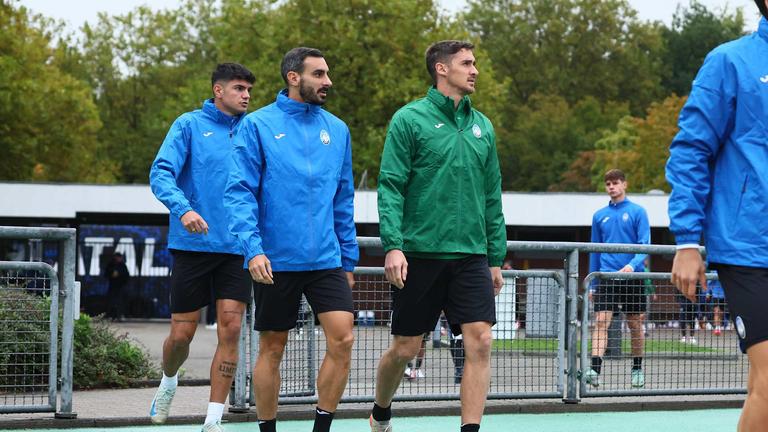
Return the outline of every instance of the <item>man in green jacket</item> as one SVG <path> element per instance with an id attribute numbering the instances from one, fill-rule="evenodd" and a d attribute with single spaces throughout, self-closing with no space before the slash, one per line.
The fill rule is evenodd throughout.
<path id="1" fill-rule="evenodd" d="M 407 362 L 418 353 L 423 334 L 433 329 L 443 309 L 454 334 L 463 334 L 466 359 L 461 386 L 462 432 L 478 431 L 490 380 L 491 326 L 496 323 L 494 296 L 501 290 L 503 283 L 500 267 L 506 253 L 506 234 L 501 202 L 501 177 L 492 124 L 483 114 L 472 108 L 468 95 L 474 92 L 477 74 L 472 44 L 458 41 L 441 41 L 432 45 L 426 52 L 426 64 L 434 84 L 425 97 L 405 105 L 392 117 L 384 147 L 379 178 L 378 199 L 381 238 L 386 255 L 385 266 L 386 277 L 392 285 L 392 344 L 382 357 L 378 366 L 375 399 L 370 421 L 372 432 L 391 431 L 391 401 L 401 381 Z"/>

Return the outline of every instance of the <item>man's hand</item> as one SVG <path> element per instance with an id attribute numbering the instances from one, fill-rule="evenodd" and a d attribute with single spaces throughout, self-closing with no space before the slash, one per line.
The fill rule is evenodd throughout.
<path id="1" fill-rule="evenodd" d="M 353 272 L 345 272 L 346 274 L 347 282 L 351 290 L 355 285 L 355 281 Z"/>
<path id="2" fill-rule="evenodd" d="M 400 289 L 403 289 L 407 274 L 407 270 L 408 264 L 406 258 L 401 250 L 393 249 L 386 254 L 385 261 L 385 274 L 388 281 Z"/>
<path id="3" fill-rule="evenodd" d="M 253 280 L 258 283 L 265 284 L 274 284 L 271 266 L 270 262 L 264 253 L 260 255 L 257 255 L 250 260 L 248 264 L 248 269 Z"/>
<path id="4" fill-rule="evenodd" d="M 627 272 L 629 273 L 634 272 L 634 268 L 629 263 L 619 270 L 619 272 Z"/>
<path id="5" fill-rule="evenodd" d="M 674 283 L 683 296 L 696 303 L 696 285 L 699 281 L 703 290 L 707 289 L 704 263 L 697 247 L 677 250 L 673 261 L 671 282 Z"/>
<path id="6" fill-rule="evenodd" d="M 502 276 L 500 267 L 490 267 L 490 269 L 495 296 L 499 294 L 503 287 L 504 281 Z"/>
<path id="7" fill-rule="evenodd" d="M 208 226 L 206 222 L 197 212 L 191 210 L 183 214 L 180 220 L 182 224 L 187 231 L 191 233 L 208 234 Z"/>

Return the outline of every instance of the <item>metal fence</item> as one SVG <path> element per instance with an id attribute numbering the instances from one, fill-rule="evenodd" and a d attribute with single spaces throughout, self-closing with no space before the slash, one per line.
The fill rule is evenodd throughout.
<path id="1" fill-rule="evenodd" d="M 670 281 L 670 273 L 592 273 L 585 280 L 585 289 L 599 284 L 599 290 L 614 292 L 623 288 L 630 281 L 635 281 L 634 289 L 649 289 L 653 291 L 641 299 L 648 305 L 626 304 L 616 310 L 609 310 L 594 296 L 583 295 L 582 310 L 586 311 L 582 326 L 581 345 L 581 368 L 580 397 L 634 395 L 705 394 L 744 393 L 748 367 L 747 357 L 741 354 L 735 332 L 729 324 L 727 307 L 724 302 L 701 295 L 694 303 L 678 294 Z M 607 333 L 606 343 L 608 350 L 604 357 L 598 386 L 587 383 L 587 373 L 592 366 L 590 361 L 593 345 L 598 338 L 594 332 L 600 310 L 612 317 L 612 328 Z M 644 383 L 643 387 L 631 387 L 630 376 L 633 356 L 640 353 L 643 359 Z M 642 329 L 633 333 L 629 324 L 632 316 L 647 308 Z M 716 279 L 716 274 L 708 274 L 708 280 Z M 641 346 L 644 351 L 632 353 Z"/>
<path id="2" fill-rule="evenodd" d="M 40 262 L 18 262 L 0 261 L 0 413 L 23 412 L 56 412 L 57 418 L 71 418 L 75 416 L 72 410 L 73 327 L 77 296 L 74 277 L 75 259 L 75 229 L 0 227 L 0 238 L 54 240 L 59 243 L 59 256 L 58 271 L 48 264 Z"/>
<path id="3" fill-rule="evenodd" d="M 601 396 L 726 393 L 745 393 L 747 361 L 739 352 L 733 331 L 726 328 L 715 335 L 714 330 L 696 330 L 697 344 L 680 340 L 678 297 L 667 273 L 591 274 L 586 281 L 579 280 L 578 259 L 580 252 L 675 254 L 675 246 L 537 242 L 508 242 L 508 251 L 532 251 L 552 253 L 562 257 L 563 268 L 543 271 L 520 270 L 502 271 L 506 284 L 497 299 L 497 323 L 493 330 L 492 373 L 489 399 L 526 398 L 561 398 L 566 402 L 578 402 L 582 397 Z M 631 388 L 628 376 L 632 363 L 631 340 L 619 312 L 616 321 L 619 325 L 619 351 L 606 357 L 603 367 L 603 383 L 597 388 L 585 385 L 584 376 L 590 365 L 592 319 L 590 298 L 579 287 L 597 280 L 607 283 L 621 279 L 651 279 L 657 293 L 647 313 L 644 364 L 646 383 L 642 388 Z M 381 355 L 390 343 L 390 288 L 384 277 L 382 268 L 357 268 L 354 296 L 356 318 L 355 343 L 349 380 L 342 402 L 367 402 L 373 400 L 376 368 Z M 458 398 L 461 346 L 440 321 L 435 331 L 425 336 L 423 359 L 410 365 L 394 400 L 445 400 Z M 291 330 L 282 366 L 281 404 L 317 402 L 315 382 L 325 349 L 324 335 L 308 307 L 304 305 L 305 314 L 296 329 Z M 241 409 L 246 409 L 253 396 L 247 393 L 250 369 L 258 353 L 258 333 L 249 331 L 251 318 L 243 327 L 243 336 L 248 342 L 242 346 L 241 362 L 235 399 Z M 378 238 L 359 238 L 361 247 L 380 247 Z"/>

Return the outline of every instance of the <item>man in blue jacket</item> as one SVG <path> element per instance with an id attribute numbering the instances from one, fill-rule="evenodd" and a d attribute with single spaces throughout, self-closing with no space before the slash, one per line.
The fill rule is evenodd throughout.
<path id="1" fill-rule="evenodd" d="M 243 122 L 233 156 L 234 167 L 225 193 L 225 204 L 230 214 L 230 229 L 239 239 L 248 269 L 256 283 L 254 293 L 256 306 L 255 327 L 260 333 L 259 355 L 252 373 L 260 432 L 275 431 L 280 378 L 279 367 L 288 338 L 288 331 L 296 326 L 302 293 L 306 297 L 325 332 L 327 350 L 317 378 L 318 399 L 314 432 L 327 432 L 348 379 L 353 341 L 353 271 L 359 256 L 353 217 L 353 185 L 350 132 L 345 123 L 322 108 L 332 84 L 327 63 L 319 49 L 300 47 L 289 51 L 282 60 L 281 73 L 287 88 L 279 92 L 275 102 L 247 116 Z"/>
<path id="2" fill-rule="evenodd" d="M 755 0 L 763 16 L 757 32 L 715 48 L 706 58 L 693 83 L 691 92 L 679 118 L 679 131 L 672 143 L 665 176 L 672 187 L 669 203 L 670 229 L 675 236 L 678 249 L 673 263 L 672 280 L 683 294 L 691 300 L 695 298 L 698 282 L 706 288 L 705 267 L 698 249 L 703 233 L 711 267 L 717 271 L 739 336 L 742 350 L 747 353 L 750 364 L 747 387 L 748 393 L 739 424 L 739 431 L 763 431 L 768 423 L 768 320 L 765 313 L 768 308 L 768 144 L 768 5 L 765 0 Z"/>
<path id="3" fill-rule="evenodd" d="M 165 423 L 177 385 L 177 371 L 188 356 L 189 346 L 197 328 L 202 307 L 210 303 L 212 287 L 216 296 L 218 344 L 211 368 L 211 387 L 208 413 L 203 428 L 204 432 L 222 431 L 220 423 L 226 398 L 236 369 L 241 321 L 246 305 L 250 303 L 252 289 L 249 274 L 242 269 L 242 253 L 236 238 L 230 233 L 222 198 L 229 173 L 229 162 L 236 129 L 248 106 L 254 75 L 241 64 L 225 63 L 217 66 L 212 75 L 213 98 L 204 102 L 202 109 L 183 114 L 173 123 L 151 167 L 150 183 L 153 193 L 170 211 L 168 246 L 174 258 L 171 280 L 171 330 L 163 345 L 163 378 L 149 410 L 152 423 Z"/>
<path id="4" fill-rule="evenodd" d="M 603 360 L 607 344 L 608 331 L 614 312 L 625 312 L 630 330 L 633 364 L 629 374 L 632 387 L 640 388 L 644 386 L 645 380 L 642 366 L 644 343 L 644 332 L 643 325 L 646 308 L 645 286 L 642 279 L 629 280 L 615 279 L 605 281 L 598 286 L 593 296 L 595 316 L 595 323 L 592 336 L 592 367 L 586 374 L 586 382 L 595 387 L 599 386 Z M 650 227 L 646 212 L 642 207 L 626 198 L 627 183 L 624 173 L 618 169 L 611 169 L 604 176 L 606 191 L 610 197 L 609 205 L 595 212 L 592 223 L 591 242 L 598 243 L 650 244 Z M 590 257 L 590 272 L 643 272 L 646 254 L 593 253 Z"/>

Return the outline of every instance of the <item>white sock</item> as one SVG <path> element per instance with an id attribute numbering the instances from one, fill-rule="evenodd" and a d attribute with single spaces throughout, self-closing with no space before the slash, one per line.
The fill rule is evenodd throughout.
<path id="1" fill-rule="evenodd" d="M 223 403 L 209 402 L 208 408 L 207 415 L 205 419 L 204 424 L 210 424 L 218 422 L 222 419 L 224 408 L 225 405 Z"/>
<path id="2" fill-rule="evenodd" d="M 166 376 L 164 372 L 161 381 L 160 386 L 166 388 L 170 389 L 174 389 L 177 387 L 178 379 L 178 373 L 171 377 Z"/>

